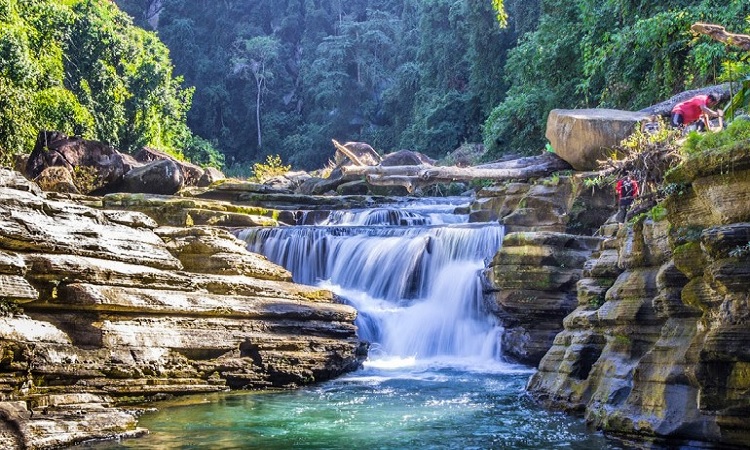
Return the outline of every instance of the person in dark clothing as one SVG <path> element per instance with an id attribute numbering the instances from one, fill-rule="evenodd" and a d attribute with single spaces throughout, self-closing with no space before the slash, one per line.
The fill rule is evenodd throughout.
<path id="1" fill-rule="evenodd" d="M 616 218 L 619 223 L 624 223 L 628 211 L 634 200 L 639 195 L 639 186 L 637 181 L 633 178 L 629 172 L 626 172 L 625 176 L 617 181 L 615 189 L 616 191 L 619 209 Z"/>

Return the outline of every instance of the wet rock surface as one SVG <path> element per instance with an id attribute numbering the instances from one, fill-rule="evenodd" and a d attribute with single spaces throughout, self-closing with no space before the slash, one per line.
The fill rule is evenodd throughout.
<path id="1" fill-rule="evenodd" d="M 96 438 L 136 435 L 145 431 L 137 428 L 136 412 L 127 408 L 128 404 L 176 395 L 239 388 L 292 387 L 329 379 L 358 367 L 365 353 L 353 323 L 357 311 L 339 303 L 329 291 L 293 284 L 289 273 L 258 255 L 246 252 L 242 243 L 226 230 L 208 226 L 160 227 L 160 221 L 135 208 L 129 210 L 95 209 L 69 200 L 60 194 L 51 199 L 17 173 L 2 169 L 0 175 L 0 307 L 0 418 L 0 448 L 50 448 Z M 122 201 L 117 197 L 101 203 Z M 168 208 L 162 203 L 153 210 Z"/>

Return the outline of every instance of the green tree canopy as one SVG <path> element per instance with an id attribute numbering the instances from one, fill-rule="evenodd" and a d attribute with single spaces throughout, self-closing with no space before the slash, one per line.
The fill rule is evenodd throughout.
<path id="1" fill-rule="evenodd" d="M 3 163 L 9 163 L 13 155 L 30 152 L 39 129 L 54 129 L 65 133 L 104 141 L 125 151 L 134 151 L 146 145 L 179 154 L 192 137 L 186 123 L 186 115 L 191 103 L 192 89 L 183 88 L 181 77 L 174 77 L 168 50 L 153 33 L 133 26 L 132 20 L 112 3 L 88 0 L 0 0 L 0 138 Z"/>
<path id="2" fill-rule="evenodd" d="M 547 114 L 554 108 L 603 107 L 631 110 L 638 110 L 662 101 L 679 92 L 708 85 L 729 77 L 724 68 L 736 66 L 725 63 L 743 58 L 742 54 L 728 50 L 725 45 L 691 34 L 689 26 L 698 21 L 719 23 L 737 32 L 747 32 L 750 3 L 740 0 L 730 0 L 720 7 L 706 0 L 664 1 L 651 1 L 541 0 L 542 14 L 537 30 L 524 35 L 518 46 L 511 51 L 505 69 L 507 80 L 510 85 L 505 100 L 498 105 L 484 124 L 484 143 L 495 155 L 507 152 L 536 152 L 544 146 L 544 130 Z M 743 74 L 735 73 L 735 79 Z"/>
<path id="3" fill-rule="evenodd" d="M 176 66 L 188 84 L 196 86 L 193 108 L 188 114 L 188 122 L 195 133 L 217 142 L 230 164 L 249 165 L 275 153 L 302 168 L 320 168 L 334 153 L 330 138 L 342 141 L 366 141 L 383 152 L 407 147 L 440 157 L 463 142 L 481 140 L 480 126 L 486 116 L 503 96 L 505 85 L 501 74 L 506 50 L 515 43 L 515 33 L 499 29 L 491 3 L 462 0 L 272 0 L 209 2 L 189 2 L 182 0 L 162 0 L 157 32 L 170 48 Z M 258 77 L 250 70 L 251 66 L 246 43 L 263 38 L 275 42 L 269 77 Z M 121 4 L 147 25 L 148 0 L 121 0 Z"/>

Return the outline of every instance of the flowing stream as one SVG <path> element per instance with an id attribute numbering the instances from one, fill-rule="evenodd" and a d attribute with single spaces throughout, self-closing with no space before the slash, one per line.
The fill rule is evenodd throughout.
<path id="1" fill-rule="evenodd" d="M 248 229 L 239 234 L 250 249 L 291 270 L 296 282 L 329 288 L 358 310 L 359 337 L 372 343 L 369 357 L 362 370 L 323 384 L 289 392 L 216 394 L 192 397 L 161 405 L 159 412 L 144 415 L 140 423 L 152 432 L 145 438 L 88 445 L 100 449 L 290 449 L 487 449 L 610 449 L 621 448 L 585 427 L 582 420 L 538 408 L 523 395 L 523 387 L 533 369 L 503 361 L 498 344 L 502 329 L 484 305 L 479 272 L 502 245 L 503 228 L 496 223 L 468 224 L 466 215 L 454 214 L 454 209 L 467 199 L 453 198 L 402 204 L 396 207 L 333 213 L 320 225 Z"/>

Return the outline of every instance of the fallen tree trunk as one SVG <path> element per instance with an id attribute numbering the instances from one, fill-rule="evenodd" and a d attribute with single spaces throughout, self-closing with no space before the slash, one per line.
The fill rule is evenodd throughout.
<path id="1" fill-rule="evenodd" d="M 404 166 L 343 166 L 342 170 L 345 175 L 364 176 L 369 184 L 381 186 L 404 186 L 411 192 L 416 186 L 423 185 L 461 181 L 488 180 L 492 181 L 523 180 L 542 177 L 557 171 L 570 169 L 570 165 L 555 155 L 541 155 L 543 156 L 524 158 L 523 162 L 515 160 L 483 167 L 444 167 L 424 165 Z"/>
<path id="2" fill-rule="evenodd" d="M 416 187 L 424 184 L 420 178 L 415 176 L 393 176 L 371 175 L 367 175 L 366 179 L 369 184 L 376 186 L 402 186 L 406 188 L 409 193 L 413 192 Z"/>

